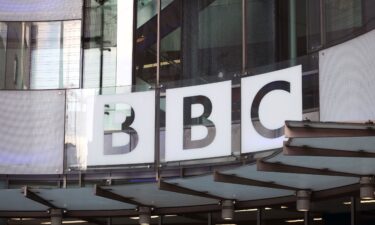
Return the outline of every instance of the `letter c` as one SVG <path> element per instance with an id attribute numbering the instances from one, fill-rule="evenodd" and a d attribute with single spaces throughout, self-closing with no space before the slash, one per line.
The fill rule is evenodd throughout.
<path id="1" fill-rule="evenodd" d="M 284 135 L 284 131 L 283 127 L 282 127 L 275 129 L 269 129 L 263 126 L 262 122 L 259 120 L 259 124 L 255 125 L 254 122 L 255 122 L 255 118 L 259 118 L 259 111 L 259 107 L 262 100 L 265 96 L 267 94 L 272 91 L 277 90 L 282 90 L 290 93 L 290 83 L 286 81 L 274 81 L 262 87 L 256 95 L 251 106 L 251 118 L 254 129 L 262 136 L 266 138 L 270 138 L 271 139 L 280 137 Z"/>

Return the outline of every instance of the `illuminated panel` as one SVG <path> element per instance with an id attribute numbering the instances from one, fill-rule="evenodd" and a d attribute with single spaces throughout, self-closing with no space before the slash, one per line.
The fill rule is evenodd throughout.
<path id="1" fill-rule="evenodd" d="M 58 174 L 62 173 L 63 163 L 64 141 L 65 92 L 57 90 L 55 91 L 0 91 L 0 109 L 1 113 L 0 120 L 0 174 Z"/>

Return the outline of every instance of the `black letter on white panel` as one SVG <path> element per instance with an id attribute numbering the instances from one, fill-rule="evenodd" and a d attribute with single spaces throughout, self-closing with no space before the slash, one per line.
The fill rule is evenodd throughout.
<path id="1" fill-rule="evenodd" d="M 132 123 L 133 123 L 135 118 L 135 114 L 133 108 L 131 108 L 131 115 L 126 117 L 122 124 L 121 125 L 121 130 L 119 131 L 106 131 L 104 134 L 104 155 L 108 155 L 123 154 L 128 153 L 135 149 L 138 143 L 139 138 L 138 135 L 137 131 L 131 127 L 130 127 Z M 129 137 L 129 143 L 123 146 L 119 146 L 113 147 L 112 139 L 112 135 L 118 135 L 118 133 L 126 133 Z"/>
<path id="2" fill-rule="evenodd" d="M 216 135 L 216 128 L 213 122 L 207 118 L 212 114 L 212 104 L 209 98 L 205 96 L 199 95 L 198 96 L 186 97 L 183 99 L 184 113 L 183 123 L 184 127 L 183 146 L 183 150 L 189 149 L 193 149 L 206 147 L 212 143 Z M 204 126 L 207 130 L 207 135 L 202 139 L 196 140 L 192 140 L 192 126 Z M 202 114 L 198 117 L 192 118 L 191 112 L 193 104 L 198 104 L 202 105 L 204 110 Z"/>
<path id="3" fill-rule="evenodd" d="M 277 90 L 282 90 L 290 93 L 290 83 L 286 81 L 274 81 L 262 87 L 256 95 L 253 101 L 251 108 L 251 117 L 254 128 L 260 135 L 266 138 L 270 138 L 271 139 L 280 137 L 284 135 L 284 127 L 282 127 L 275 129 L 269 129 L 265 127 L 264 127 L 259 118 L 259 107 L 262 100 L 265 96 L 267 94 L 272 91 Z"/>

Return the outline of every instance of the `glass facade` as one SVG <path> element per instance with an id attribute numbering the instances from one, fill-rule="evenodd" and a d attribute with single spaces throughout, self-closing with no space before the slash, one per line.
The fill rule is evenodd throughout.
<path id="1" fill-rule="evenodd" d="M 0 86 L 4 89 L 45 89 L 78 88 L 80 82 L 81 54 L 80 38 L 81 40 L 81 22 L 73 20 L 72 21 L 50 22 L 2 22 L 0 35 L 1 37 L 1 63 L 3 64 L 0 74 Z"/>
<path id="2" fill-rule="evenodd" d="M 46 130 L 46 137 L 50 132 L 60 138 L 51 138 L 51 143 L 64 149 L 56 153 L 62 155 L 59 169 L 51 172 L 50 166 L 42 171 L 44 175 L 57 175 L 58 187 L 81 187 L 97 184 L 101 185 L 151 183 L 164 176 L 170 179 L 185 178 L 185 170 L 189 170 L 189 176 L 212 174 L 215 169 L 255 165 L 257 159 L 275 156 L 266 152 L 241 154 L 241 79 L 302 64 L 303 116 L 319 120 L 319 51 L 342 43 L 375 29 L 375 2 L 371 0 L 135 0 L 132 18 L 133 40 L 124 40 L 118 38 L 125 21 L 119 21 L 119 2 L 132 0 L 84 0 L 79 8 L 82 15 L 75 13 L 62 13 L 56 20 L 47 16 L 23 17 L 18 21 L 10 14 L 0 13 L 0 82 L 2 111 L 10 118 L 16 118 L 12 110 L 18 110 L 17 119 L 21 121 L 28 110 L 27 103 L 40 103 L 44 108 L 37 106 L 33 115 L 44 128 L 50 128 L 46 122 L 60 119 L 59 130 Z M 215 203 L 223 201 L 211 196 L 216 202 L 182 212 L 175 208 L 176 215 L 169 215 L 168 206 L 160 207 L 155 211 L 159 216 L 152 219 L 151 224 L 264 225 L 294 224 L 333 225 L 373 224 L 375 220 L 373 201 L 358 200 L 358 185 L 355 192 L 351 189 L 329 195 L 313 195 L 309 212 L 296 211 L 295 190 L 285 186 L 275 188 L 273 181 L 263 181 L 252 186 L 292 192 L 288 198 L 274 200 L 253 198 L 254 202 L 241 202 L 236 206 L 235 219 L 229 223 L 220 216 L 221 207 Z M 231 81 L 230 92 L 230 154 L 223 157 L 185 161 L 165 161 L 167 114 L 166 106 L 167 90 L 196 85 L 218 83 L 222 81 Z M 126 153 L 130 153 L 139 142 L 137 131 L 130 126 L 135 119 L 132 106 L 114 101 L 94 109 L 104 96 L 109 99 L 115 95 L 141 94 L 147 91 L 155 93 L 150 99 L 155 100 L 157 104 L 144 114 L 155 115 L 151 123 L 144 120 L 138 123 L 145 125 L 155 134 L 149 144 L 155 147 L 155 162 L 140 164 L 88 165 L 86 142 L 95 143 L 95 137 L 85 133 L 95 129 L 91 126 L 97 118 L 105 118 L 99 126 L 107 136 L 105 144 L 113 146 L 112 134 L 130 130 Z M 215 135 L 215 125 L 208 117 L 212 110 L 212 103 L 208 103 L 203 95 L 183 102 L 190 114 L 181 116 L 182 139 L 191 138 L 192 125 L 203 125 L 207 130 L 207 136 Z M 131 41 L 132 53 L 128 58 L 132 67 L 132 73 L 119 73 L 119 44 L 126 41 Z M 134 224 L 128 213 L 116 214 L 116 218 L 98 222 L 112 224 Z M 35 125 L 30 126 L 31 133 L 38 136 L 37 140 L 27 133 L 31 143 L 21 147 L 26 151 L 33 144 L 37 145 L 44 136 L 33 129 Z M 259 112 L 261 107 L 259 102 L 267 93 L 253 97 L 259 104 L 250 110 L 250 118 L 259 122 L 260 117 L 254 118 L 251 110 Z M 30 100 L 24 97 L 18 101 L 15 89 L 28 96 L 24 90 L 33 90 L 36 97 Z M 21 177 L 4 185 L 17 188 L 26 182 Z M 39 170 L 28 170 L 26 165 L 20 173 L 11 171 L 15 174 L 40 174 Z M 50 93 L 54 94 L 63 107 L 52 106 Z M 192 117 L 200 109 L 193 109 L 194 104 L 202 104 L 202 117 Z M 132 82 L 126 86 L 118 80 L 131 77 Z M 134 97 L 141 106 L 147 100 Z M 4 115 L 0 119 L 0 125 L 8 123 Z M 46 177 L 48 187 L 56 187 Z M 114 149 L 107 156 L 123 150 Z M 7 224 L 22 225 L 10 220 Z M 350 174 L 338 174 L 347 178 Z M 204 111 L 205 103 L 210 110 Z M 6 134 L 11 129 L 2 129 Z M 156 202 L 147 202 L 151 207 Z M 209 182 L 208 188 L 215 189 Z M 14 137 L 13 141 L 16 145 L 18 140 Z M 230 186 L 225 194 L 232 191 Z M 206 195 L 205 190 L 198 195 Z M 20 130 L 17 123 L 14 129 Z M 355 180 L 360 175 L 354 174 Z"/>
<path id="3" fill-rule="evenodd" d="M 84 6 L 83 52 L 83 88 L 112 87 L 116 86 L 116 63 L 117 29 L 117 0 L 105 1 L 98 1 L 93 0 L 89 1 L 85 1 Z"/>
<path id="4" fill-rule="evenodd" d="M 177 82 L 194 80 L 199 83 L 267 72 L 297 64 L 302 64 L 304 72 L 311 74 L 318 69 L 318 58 L 317 51 L 349 39 L 372 28 L 374 24 L 372 19 L 375 15 L 371 9 L 373 3 L 368 0 L 363 1 L 357 0 L 344 1 L 338 0 L 317 1 L 275 0 L 162 0 L 159 11 L 157 0 L 136 0 L 134 9 L 133 74 L 117 74 L 117 31 L 122 28 L 117 26 L 117 0 L 98 1 L 94 0 L 86 0 L 83 4 L 83 15 L 81 20 L 54 21 L 14 22 L 6 21 L 13 17 L 4 16 L 5 21 L 0 23 L 1 50 L 0 54 L 2 66 L 0 72 L 0 89 L 19 89 L 94 88 L 119 86 L 118 77 L 132 77 L 133 85 L 152 85 L 158 83 L 168 85 Z M 304 90 L 310 96 L 317 95 L 317 84 L 310 81 L 315 79 L 306 76 Z M 305 106 L 318 107 L 317 99 L 305 98 Z M 66 18 L 76 18 L 75 13 L 60 16 Z M 157 15 L 160 10 L 160 29 L 158 30 Z M 160 37 L 160 45 L 158 50 L 158 37 Z"/>

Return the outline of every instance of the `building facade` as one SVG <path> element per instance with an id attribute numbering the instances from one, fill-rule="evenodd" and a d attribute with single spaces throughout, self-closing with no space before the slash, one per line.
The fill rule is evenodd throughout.
<path id="1" fill-rule="evenodd" d="M 365 225 L 375 223 L 374 178 L 374 132 L 375 60 L 375 3 L 371 0 L 0 0 L 0 198 L 0 217 L 9 225 L 78 223 L 95 224 L 239 224 L 270 224 Z"/>

